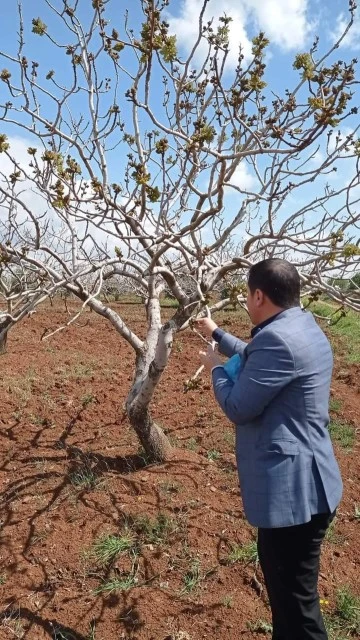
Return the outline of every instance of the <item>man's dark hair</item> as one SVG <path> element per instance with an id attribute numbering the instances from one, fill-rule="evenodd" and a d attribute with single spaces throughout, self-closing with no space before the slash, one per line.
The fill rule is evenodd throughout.
<path id="1" fill-rule="evenodd" d="M 297 269 L 289 262 L 282 259 L 271 258 L 260 261 L 250 268 L 248 279 L 248 285 L 252 294 L 256 289 L 260 289 L 271 301 L 274 304 L 285 309 L 300 305 L 300 278 Z"/>

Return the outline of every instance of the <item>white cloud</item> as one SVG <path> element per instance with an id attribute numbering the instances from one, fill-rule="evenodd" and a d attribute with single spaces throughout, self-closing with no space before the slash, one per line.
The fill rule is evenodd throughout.
<path id="1" fill-rule="evenodd" d="M 230 181 L 231 184 L 236 186 L 240 188 L 241 190 L 246 191 L 253 189 L 257 183 L 255 176 L 249 172 L 248 168 L 244 161 L 239 164 L 239 165 L 236 169 L 233 176 Z"/>
<path id="2" fill-rule="evenodd" d="M 28 167 L 31 157 L 27 152 L 28 147 L 35 147 L 33 141 L 27 140 L 24 138 L 13 136 L 7 138 L 7 142 L 10 146 L 8 151 L 11 156 L 13 156 L 18 163 L 25 167 L 26 166 Z M 13 164 L 4 152 L 0 157 L 0 171 L 7 172 L 10 170 L 13 170 Z"/>
<path id="3" fill-rule="evenodd" d="M 245 27 L 247 19 L 246 10 L 242 3 L 235 0 L 224 0 L 220 3 L 210 0 L 204 15 L 203 22 L 204 26 L 213 17 L 217 18 L 226 14 L 232 17 L 232 21 L 229 26 L 230 31 L 229 36 L 230 48 L 229 61 L 232 65 L 236 66 L 239 53 L 239 46 L 241 45 L 243 53 L 247 59 L 251 52 L 251 43 L 247 36 Z M 179 17 L 170 16 L 170 31 L 176 34 L 178 42 L 183 45 L 187 52 L 191 50 L 196 41 L 199 30 L 199 15 L 203 4 L 203 0 L 183 0 Z M 204 58 L 207 51 L 207 47 L 204 39 L 195 58 L 196 62 Z M 218 21 L 214 20 L 214 29 L 218 25 Z"/>
<path id="4" fill-rule="evenodd" d="M 308 0 L 223 0 L 219 2 L 215 0 L 209 0 L 204 16 L 204 24 L 213 17 L 217 18 L 225 14 L 232 17 L 230 25 L 230 47 L 229 62 L 236 66 L 240 44 L 245 58 L 249 58 L 251 54 L 251 38 L 247 32 L 251 25 L 255 31 L 264 30 L 267 37 L 275 44 L 287 51 L 296 50 L 304 46 L 311 26 L 308 21 L 307 14 Z M 204 0 L 182 0 L 180 12 L 177 17 L 170 16 L 170 30 L 177 35 L 178 42 L 189 52 L 195 43 L 199 27 L 199 16 Z M 207 50 L 204 43 L 196 58 L 197 64 Z M 218 24 L 216 19 L 214 25 Z"/>
<path id="5" fill-rule="evenodd" d="M 46 208 L 46 204 L 40 193 L 34 190 L 31 180 L 24 179 L 23 175 L 17 185 L 16 192 L 27 207 L 38 216 L 42 215 Z M 27 153 L 27 149 L 31 147 L 39 149 L 41 148 L 31 140 L 15 136 L 8 138 L 7 142 L 10 144 L 9 153 L 22 169 L 23 168 L 30 176 L 32 170 L 29 165 L 33 157 Z M 16 170 L 14 164 L 5 153 L 0 153 L 0 173 L 7 177 Z M 27 218 L 27 214 L 23 211 L 21 206 L 18 204 L 18 220 L 24 222 Z M 7 209 L 0 205 L 0 213 L 2 218 L 6 219 L 7 213 Z M 7 185 L 1 174 L 0 178 L 2 187 L 6 189 Z"/>
<path id="6" fill-rule="evenodd" d="M 281 47 L 287 51 L 294 50 L 304 46 L 307 37 L 311 28 L 311 24 L 307 19 L 308 0 L 260 0 L 241 0 L 248 10 L 252 11 L 256 24 L 262 29 L 273 43 Z"/>
<path id="7" fill-rule="evenodd" d="M 325 159 L 325 157 L 323 153 L 319 148 L 312 156 L 309 161 L 312 165 L 320 166 L 324 161 Z"/>
<path id="8" fill-rule="evenodd" d="M 360 17 L 358 11 L 353 24 L 349 31 L 341 43 L 341 47 L 345 46 L 351 48 L 356 49 L 360 49 Z M 331 31 L 331 36 L 334 41 L 338 40 L 344 32 L 347 25 L 349 21 L 349 16 L 344 13 L 342 13 L 337 16 L 335 30 Z"/>
<path id="9" fill-rule="evenodd" d="M 337 149 L 345 142 L 348 136 L 354 134 L 354 129 L 345 126 L 340 130 L 334 130 L 331 135 L 329 139 L 328 148 L 329 153 L 333 153 Z M 343 157 L 349 155 L 349 151 L 343 150 L 340 155 Z M 352 146 L 351 142 L 349 142 L 350 153 L 353 153 Z"/>

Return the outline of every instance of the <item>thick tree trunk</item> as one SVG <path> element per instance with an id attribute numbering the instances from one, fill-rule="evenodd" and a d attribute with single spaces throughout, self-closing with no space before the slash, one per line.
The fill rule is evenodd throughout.
<path id="1" fill-rule="evenodd" d="M 8 332 L 1 332 L 0 330 L 0 355 L 2 355 L 6 353 L 7 338 Z"/>
<path id="2" fill-rule="evenodd" d="M 170 442 L 160 427 L 153 421 L 149 409 L 157 386 L 166 367 L 171 353 L 174 327 L 170 321 L 161 327 L 159 315 L 149 329 L 143 349 L 138 352 L 135 367 L 135 375 L 132 387 L 127 398 L 126 407 L 128 417 L 139 439 L 147 457 L 150 462 L 162 462 L 169 459 L 172 449 Z M 155 306 L 160 310 L 158 301 L 150 301 Z"/>
<path id="3" fill-rule="evenodd" d="M 180 307 L 173 318 L 165 323 L 161 324 L 160 306 L 158 297 L 151 297 L 147 304 L 147 309 L 149 324 L 146 340 L 142 348 L 137 351 L 134 381 L 126 402 L 126 410 L 131 424 L 137 434 L 148 459 L 152 462 L 162 462 L 170 458 L 173 450 L 169 440 L 163 431 L 152 419 L 149 409 L 157 386 L 168 363 L 172 348 L 174 332 L 186 322 L 191 314 L 190 304 L 187 309 Z"/>
<path id="4" fill-rule="evenodd" d="M 167 437 L 159 426 L 155 424 L 149 412 L 148 408 L 134 406 L 129 408 L 128 413 L 129 420 L 137 435 L 143 448 L 149 462 L 163 462 L 169 459 L 172 449 L 171 445 Z"/>
<path id="5" fill-rule="evenodd" d="M 149 408 L 151 404 L 155 390 L 165 367 L 165 362 L 163 368 L 156 367 L 154 360 L 150 360 L 152 354 L 147 350 L 137 355 L 135 367 L 135 377 L 127 398 L 126 405 L 126 409 L 129 420 L 137 435 L 149 462 L 162 462 L 168 459 L 172 450 L 171 444 L 162 429 L 153 421 Z"/>
<path id="6" fill-rule="evenodd" d="M 6 353 L 7 340 L 9 329 L 10 329 L 11 321 L 8 317 L 7 319 L 1 322 L 0 323 L 0 355 L 2 355 Z"/>

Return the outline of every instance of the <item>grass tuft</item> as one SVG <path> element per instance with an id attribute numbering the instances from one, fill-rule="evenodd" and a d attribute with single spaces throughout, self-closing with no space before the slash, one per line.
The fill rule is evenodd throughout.
<path id="1" fill-rule="evenodd" d="M 133 526 L 135 530 L 141 537 L 145 544 L 164 544 L 168 543 L 171 537 L 182 529 L 183 525 L 177 518 L 173 518 L 163 513 L 159 513 L 153 520 L 146 515 L 136 517 L 133 522 Z"/>
<path id="2" fill-rule="evenodd" d="M 88 490 L 92 490 L 99 486 L 100 482 L 100 479 L 92 469 L 88 467 L 84 467 L 69 474 L 69 479 L 72 485 L 75 489 L 79 491 Z"/>
<path id="3" fill-rule="evenodd" d="M 93 559 L 99 566 L 106 566 L 115 560 L 120 554 L 133 550 L 136 543 L 134 536 L 129 531 L 120 536 L 112 535 L 106 535 L 99 538 L 92 546 L 89 553 L 89 557 Z"/>
<path id="4" fill-rule="evenodd" d="M 343 421 L 338 420 L 334 420 L 330 422 L 329 428 L 329 432 L 332 440 L 340 445 L 341 448 L 348 451 L 352 450 L 355 440 L 355 430 L 353 426 Z"/>
<path id="5" fill-rule="evenodd" d="M 131 574 L 127 574 L 122 577 L 118 577 L 106 580 L 97 587 L 94 591 L 94 595 L 105 594 L 109 595 L 112 593 L 118 591 L 126 592 L 135 587 L 137 583 L 137 579 L 135 575 Z"/>
<path id="6" fill-rule="evenodd" d="M 194 559 L 191 563 L 188 571 L 184 574 L 183 579 L 183 583 L 184 585 L 182 591 L 181 589 L 181 594 L 189 593 L 195 590 L 199 585 L 201 581 L 200 564 L 199 559 Z"/>
<path id="7" fill-rule="evenodd" d="M 208 460 L 212 461 L 216 461 L 219 460 L 220 456 L 220 452 L 218 450 L 212 449 L 207 452 L 207 456 Z"/>
<path id="8" fill-rule="evenodd" d="M 252 623 L 248 621 L 247 625 L 248 629 L 254 633 L 265 634 L 263 633 L 268 634 L 272 633 L 273 629 L 271 624 L 261 619 L 259 619 Z"/>
<path id="9" fill-rule="evenodd" d="M 229 553 L 227 557 L 227 562 L 231 564 L 241 562 L 249 564 L 258 562 L 258 556 L 257 545 L 256 541 L 251 541 L 243 545 L 233 544 Z"/>
<path id="10" fill-rule="evenodd" d="M 335 607 L 333 613 L 326 613 L 324 616 L 325 625 L 329 634 L 329 640 L 341 640 L 347 638 L 358 638 L 360 633 L 360 598 L 354 595 L 348 586 L 343 586 L 337 590 L 336 594 Z"/>

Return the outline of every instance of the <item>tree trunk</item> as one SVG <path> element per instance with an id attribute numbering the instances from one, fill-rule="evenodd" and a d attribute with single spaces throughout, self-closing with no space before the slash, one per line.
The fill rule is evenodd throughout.
<path id="1" fill-rule="evenodd" d="M 173 449 L 168 438 L 163 431 L 152 419 L 149 408 L 157 386 L 168 363 L 172 349 L 174 333 L 187 321 L 191 314 L 190 305 L 185 308 L 180 306 L 176 312 L 175 316 L 164 324 L 161 323 L 159 298 L 150 297 L 147 306 L 148 317 L 150 321 L 146 340 L 142 349 L 137 350 L 134 381 L 126 402 L 126 410 L 131 424 L 137 434 L 149 461 L 154 462 L 163 462 L 170 458 Z"/>
<path id="2" fill-rule="evenodd" d="M 128 413 L 129 420 L 137 435 L 143 448 L 149 462 L 163 462 L 169 459 L 172 449 L 171 445 L 167 437 L 159 426 L 154 423 L 147 407 L 137 407 L 136 405 L 129 408 Z"/>
<path id="3" fill-rule="evenodd" d="M 136 360 L 134 381 L 126 402 L 126 410 L 131 424 L 138 436 L 149 462 L 162 462 L 169 459 L 172 448 L 168 439 L 163 431 L 153 420 L 149 410 L 156 388 L 167 365 L 171 351 L 174 327 L 172 323 L 168 322 L 161 326 L 159 321 L 148 329 L 147 339 L 143 348 L 138 352 Z"/>
<path id="4" fill-rule="evenodd" d="M 8 332 L 7 331 L 5 332 L 0 332 L 0 355 L 2 355 L 6 353 L 7 336 Z"/>
<path id="5" fill-rule="evenodd" d="M 149 408 L 151 404 L 155 390 L 165 367 L 161 368 L 156 367 L 154 359 L 149 362 L 150 358 L 153 357 L 149 350 L 139 353 L 136 359 L 134 380 L 126 401 L 126 410 L 131 425 L 134 429 L 139 439 L 148 460 L 153 463 L 159 462 L 163 462 L 169 458 L 172 450 L 171 444 L 162 429 L 153 421 Z"/>
<path id="6" fill-rule="evenodd" d="M 0 323 L 0 355 L 2 355 L 6 353 L 6 349 L 8 333 L 11 323 L 11 321 L 8 317 L 7 319 L 1 322 Z"/>

